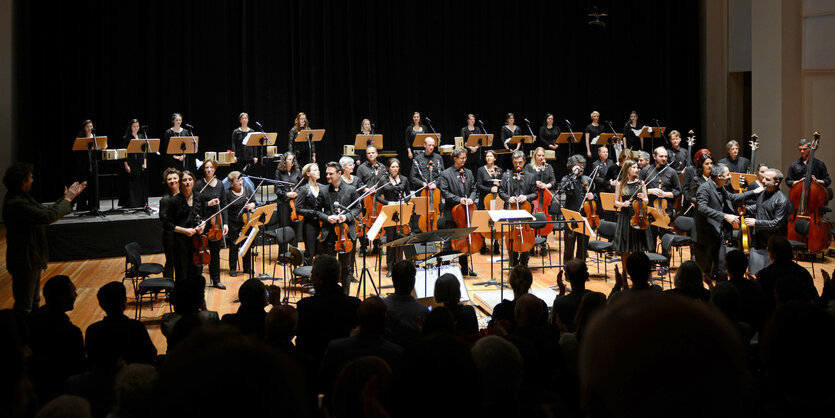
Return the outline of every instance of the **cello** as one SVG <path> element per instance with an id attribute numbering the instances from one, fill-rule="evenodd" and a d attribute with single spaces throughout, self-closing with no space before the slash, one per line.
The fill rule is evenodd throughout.
<path id="1" fill-rule="evenodd" d="M 434 231 L 437 227 L 439 205 L 442 199 L 440 190 L 436 187 L 432 190 L 428 186 L 437 184 L 433 181 L 427 183 L 427 186 L 421 192 L 420 196 L 424 197 L 428 197 L 427 210 L 427 214 L 419 217 L 418 224 L 422 232 Z M 434 171 L 434 162 L 430 159 L 427 164 L 430 174 L 430 178 L 432 177 L 431 173 Z"/>
<path id="2" fill-rule="evenodd" d="M 522 224 L 512 227 L 511 232 L 505 238 L 506 244 L 510 251 L 521 253 L 530 251 L 535 246 L 535 233 L 529 224 Z M 526 201 L 520 203 L 518 200 L 510 205 L 515 205 L 515 210 L 524 210 L 531 213 L 531 204 Z M 524 171 L 517 171 L 513 178 L 518 182 L 525 176 Z"/>
<path id="3" fill-rule="evenodd" d="M 553 200 L 553 196 L 549 190 L 545 188 L 538 188 L 537 197 L 532 203 L 532 213 L 538 213 L 543 214 L 547 223 L 541 228 L 537 230 L 537 234 L 541 236 L 546 236 L 553 231 L 553 224 L 551 223 L 552 219 L 548 210 L 550 205 Z M 538 180 L 541 176 L 541 172 L 545 169 L 545 166 L 539 166 L 534 169 L 537 171 Z"/>
<path id="4" fill-rule="evenodd" d="M 484 237 L 479 233 L 470 233 L 466 238 L 458 239 L 452 241 L 452 248 L 466 254 L 472 254 L 481 250 L 484 244 Z M 451 211 L 452 216 L 455 223 L 458 228 L 471 228 L 472 213 L 477 209 L 475 204 L 464 205 L 460 203 L 453 207 Z M 463 167 L 459 171 L 462 184 L 466 182 Z"/>
<path id="5" fill-rule="evenodd" d="M 361 219 L 361 223 L 368 229 L 371 229 L 383 207 L 382 203 L 376 200 L 376 193 L 368 193 L 363 199 L 363 210 Z M 381 229 L 375 239 L 379 239 L 383 233 L 383 229 Z M 371 189 L 376 189 L 378 185 L 376 185 Z M 387 182 L 383 187 L 388 184 Z"/>
<path id="6" fill-rule="evenodd" d="M 812 168 L 815 152 L 819 144 L 820 134 L 816 131 L 813 135 L 813 139 L 810 145 L 810 154 L 806 164 L 806 170 L 803 182 L 796 182 L 790 189 L 789 198 L 793 206 L 793 211 L 788 218 L 788 230 L 787 239 L 797 241 L 806 242 L 809 253 L 816 253 L 828 249 L 831 242 L 831 227 L 829 223 L 823 220 L 823 209 L 828 202 L 829 198 L 828 192 L 824 186 L 812 180 Z"/>

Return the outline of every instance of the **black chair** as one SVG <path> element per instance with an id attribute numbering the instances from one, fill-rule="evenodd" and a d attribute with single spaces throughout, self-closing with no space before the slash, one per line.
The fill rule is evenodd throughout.
<path id="1" fill-rule="evenodd" d="M 652 265 L 655 266 L 655 270 L 659 273 L 659 278 L 661 278 L 662 286 L 663 287 L 664 276 L 666 276 L 668 280 L 670 288 L 672 288 L 672 280 L 670 270 L 670 264 L 668 258 L 658 253 L 648 252 L 647 255 Z"/>
<path id="2" fill-rule="evenodd" d="M 287 270 L 293 260 L 290 252 L 288 246 L 295 238 L 295 231 L 292 227 L 286 226 L 265 232 L 278 244 L 279 253 L 275 263 L 272 277 L 275 281 L 276 266 L 280 264 L 283 268 L 283 279 L 284 287 L 287 288 Z"/>
<path id="3" fill-rule="evenodd" d="M 664 253 L 670 254 L 671 262 L 674 260 L 673 254 L 670 249 L 675 249 L 679 252 L 680 263 L 683 262 L 682 251 L 682 247 L 689 247 L 692 243 L 690 236 L 694 223 L 693 222 L 693 218 L 689 217 L 680 216 L 675 219 L 674 224 L 676 230 L 683 234 L 677 234 L 669 233 L 662 236 L 661 241 L 661 246 Z"/>
<path id="4" fill-rule="evenodd" d="M 164 277 L 154 278 L 149 278 L 149 276 L 162 273 L 163 269 L 162 265 L 158 263 L 141 263 L 141 248 L 137 242 L 132 242 L 125 245 L 126 256 L 125 267 L 125 272 L 122 282 L 126 279 L 130 279 L 134 289 L 134 293 L 137 307 L 135 314 L 135 319 L 141 319 L 141 312 L 143 300 L 147 295 L 152 305 L 160 293 L 165 293 L 165 300 L 169 302 L 169 310 L 171 310 L 170 299 L 170 294 L 174 288 L 174 283 L 173 279 Z"/>
<path id="5" fill-rule="evenodd" d="M 307 266 L 303 265 L 304 261 L 304 256 L 303 251 L 298 248 L 293 246 L 289 246 L 289 259 L 291 267 L 292 283 L 298 285 L 304 289 L 307 289 L 311 293 L 312 285 L 310 281 L 312 270 L 312 266 Z"/>
<path id="6" fill-rule="evenodd" d="M 541 213 L 533 213 L 534 221 L 529 226 L 536 231 L 535 244 L 535 248 L 539 248 L 541 259 L 541 265 L 545 266 L 544 260 L 546 251 L 548 253 L 549 265 L 552 263 L 551 258 L 550 247 L 546 235 L 540 235 L 540 229 L 545 227 L 547 222 L 545 214 Z"/>
<path id="7" fill-rule="evenodd" d="M 814 264 L 816 256 L 813 253 L 809 252 L 807 243 L 803 241 L 788 240 L 791 245 L 793 250 L 795 253 L 795 259 L 799 259 L 799 255 L 808 256 L 811 263 L 811 267 L 813 278 L 816 278 Z M 808 224 L 804 224 L 800 222 L 796 222 L 794 228 L 795 232 L 806 239 L 808 232 Z"/>
<path id="8" fill-rule="evenodd" d="M 600 257 L 603 256 L 605 261 L 607 255 L 613 251 L 613 243 L 611 242 L 614 238 L 615 232 L 618 225 L 614 222 L 602 220 L 596 232 L 598 236 L 606 239 L 608 241 L 596 240 L 590 240 L 588 243 L 588 250 L 593 251 L 599 255 L 596 257 L 597 271 L 599 274 L 599 269 Z M 608 277 L 604 268 L 604 280 Z"/>

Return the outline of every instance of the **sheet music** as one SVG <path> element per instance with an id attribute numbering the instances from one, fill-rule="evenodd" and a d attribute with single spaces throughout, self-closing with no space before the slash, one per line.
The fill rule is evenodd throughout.
<path id="1" fill-rule="evenodd" d="M 636 136 L 640 136 L 642 129 L 632 129 L 630 128 L 634 134 Z"/>

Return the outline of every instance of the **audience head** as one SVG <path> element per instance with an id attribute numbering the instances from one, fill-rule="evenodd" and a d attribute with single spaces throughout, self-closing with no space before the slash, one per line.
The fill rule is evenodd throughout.
<path id="1" fill-rule="evenodd" d="M 442 303 L 445 305 L 449 305 L 453 306 L 458 304 L 461 298 L 460 283 L 456 276 L 450 273 L 445 273 L 439 277 L 435 283 L 434 292 L 434 297 L 437 303 Z"/>
<path id="2" fill-rule="evenodd" d="M 271 342 L 288 343 L 295 337 L 298 323 L 298 312 L 292 305 L 279 305 L 273 307 L 267 315 L 265 320 L 266 322 L 266 339 Z"/>
<path id="3" fill-rule="evenodd" d="M 205 308 L 205 278 L 199 275 L 190 277 L 177 281 L 174 291 L 171 297 L 171 301 L 174 311 L 179 314 L 184 315 L 196 313 Z"/>
<path id="4" fill-rule="evenodd" d="M 770 259 L 774 262 L 788 262 L 793 260 L 793 249 L 787 238 L 777 235 L 773 235 L 768 239 L 767 248 Z"/>
<path id="5" fill-rule="evenodd" d="M 314 286 L 317 287 L 324 285 L 335 285 L 339 283 L 341 267 L 338 261 L 334 256 L 328 255 L 320 255 L 314 260 L 311 272 L 311 280 Z"/>
<path id="6" fill-rule="evenodd" d="M 414 288 L 415 282 L 416 269 L 413 263 L 409 260 L 401 260 L 393 265 L 392 274 L 392 280 L 396 295 L 410 295 Z"/>
<path id="7" fill-rule="evenodd" d="M 114 385 L 115 404 L 113 410 L 114 415 L 120 417 L 144 417 L 153 416 L 156 408 L 157 395 L 156 391 L 158 379 L 156 369 L 150 365 L 139 363 L 134 363 L 122 368 L 117 375 Z"/>
<path id="8" fill-rule="evenodd" d="M 63 312 L 72 310 L 77 296 L 76 288 L 69 277 L 65 275 L 56 275 L 47 280 L 43 288 L 43 294 L 46 304 Z"/>
<path id="9" fill-rule="evenodd" d="M 542 300 L 531 294 L 524 294 L 517 299 L 515 305 L 514 316 L 517 326 L 521 327 L 528 326 L 537 326 L 541 325 L 544 318 L 545 318 L 543 308 L 544 304 Z"/>
<path id="10" fill-rule="evenodd" d="M 599 292 L 588 292 L 581 300 L 574 318 L 574 323 L 576 330 L 576 339 L 580 341 L 588 325 L 593 317 L 607 306 L 606 295 Z"/>
<path id="11" fill-rule="evenodd" d="M 370 394 L 374 394 L 375 399 L 384 410 L 389 410 L 391 406 L 391 395 L 392 371 L 389 365 L 381 358 L 376 356 L 364 356 L 348 362 L 342 368 L 334 382 L 328 415 L 335 417 L 361 417 L 367 414 L 365 402 Z"/>
<path id="12" fill-rule="evenodd" d="M 591 320 L 580 346 L 579 367 L 583 402 L 588 416 L 674 416 L 686 411 L 689 416 L 715 415 L 719 410 L 724 415 L 734 416 L 742 413 L 742 402 L 746 377 L 744 350 L 737 331 L 727 319 L 700 302 L 657 292 L 640 292 L 617 299 Z M 710 396 L 693 396 L 704 392 L 708 387 Z"/>
<path id="13" fill-rule="evenodd" d="M 730 279 L 743 278 L 748 268 L 748 257 L 742 250 L 734 250 L 727 253 L 725 259 L 725 267 Z"/>
<path id="14" fill-rule="evenodd" d="M 585 283 L 588 281 L 589 275 L 586 262 L 584 260 L 577 258 L 573 258 L 566 263 L 565 268 L 565 275 L 571 286 L 573 291 L 581 290 L 585 289 Z"/>
<path id="15" fill-rule="evenodd" d="M 691 260 L 687 260 L 680 265 L 674 278 L 674 288 L 689 292 L 696 292 L 700 291 L 704 288 L 702 284 L 702 272 L 697 263 Z"/>
<path id="16" fill-rule="evenodd" d="M 629 276 L 632 281 L 633 285 L 648 283 L 650 278 L 651 270 L 651 264 L 647 255 L 642 252 L 632 252 L 629 256 L 626 262 L 626 269 Z"/>
<path id="17" fill-rule="evenodd" d="M 503 338 L 495 335 L 491 335 L 478 339 L 470 350 L 474 362 L 481 376 L 481 384 L 482 402 L 485 406 L 501 402 L 503 400 L 514 400 L 518 397 L 521 390 L 523 366 L 524 362 L 521 354 L 514 344 Z"/>
<path id="18" fill-rule="evenodd" d="M 125 286 L 120 282 L 116 281 L 112 281 L 101 287 L 97 293 L 97 298 L 100 306 L 108 316 L 119 316 L 125 311 L 127 299 Z"/>
<path id="19" fill-rule="evenodd" d="M 711 292 L 710 302 L 720 310 L 730 321 L 737 321 L 741 310 L 741 297 L 739 291 L 736 286 L 727 281 L 723 281 L 716 285 Z"/>
<path id="20" fill-rule="evenodd" d="M 455 330 L 455 322 L 451 311 L 443 306 L 437 306 L 429 312 L 429 313 L 424 324 L 422 333 L 424 337 L 430 336 L 439 333 L 447 333 L 454 334 Z"/>
<path id="21" fill-rule="evenodd" d="M 513 267 L 510 273 L 508 281 L 513 291 L 515 297 L 528 293 L 533 281 L 531 272 L 527 267 L 520 264 Z"/>
<path id="22" fill-rule="evenodd" d="M 361 333 L 368 335 L 378 335 L 383 333 L 385 329 L 387 307 L 384 301 L 377 295 L 369 297 L 362 301 L 357 312 L 359 323 Z"/>
<path id="23" fill-rule="evenodd" d="M 252 278 L 245 281 L 241 286 L 239 290 L 238 297 L 242 307 L 263 308 L 268 305 L 267 298 L 267 292 L 266 287 L 262 281 L 258 279 Z"/>
<path id="24" fill-rule="evenodd" d="M 5 172 L 3 179 L 3 182 L 9 192 L 20 192 L 23 188 L 24 182 L 28 181 L 34 170 L 34 167 L 31 163 L 17 162 L 8 167 Z"/>
<path id="25" fill-rule="evenodd" d="M 83 418 L 92 417 L 91 406 L 88 400 L 80 396 L 70 395 L 60 395 L 49 402 L 42 407 L 35 416 L 37 418 L 58 417 L 69 418 Z"/>

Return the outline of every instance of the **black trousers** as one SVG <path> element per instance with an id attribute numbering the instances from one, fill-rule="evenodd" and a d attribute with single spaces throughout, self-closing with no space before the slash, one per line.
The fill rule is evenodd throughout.
<path id="1" fill-rule="evenodd" d="M 341 270 L 339 280 L 345 294 L 350 295 L 350 286 L 353 276 L 352 271 L 354 258 L 356 250 L 355 246 L 356 242 L 352 240 L 353 247 L 350 252 L 344 252 L 336 253 L 335 248 L 336 238 L 333 234 L 329 234 L 324 244 L 326 254 L 337 257 L 341 267 Z"/>
<path id="2" fill-rule="evenodd" d="M 239 227 L 230 225 L 229 233 L 227 237 L 227 243 L 229 248 L 228 259 L 230 272 L 233 271 L 237 271 L 238 253 L 240 248 L 244 243 L 246 241 L 242 241 L 236 245 L 235 243 L 241 232 L 243 226 Z M 244 271 L 251 271 L 252 267 L 252 259 L 251 248 L 242 256 L 243 265 L 242 267 Z"/>
<path id="3" fill-rule="evenodd" d="M 182 280 L 188 277 L 202 275 L 203 267 L 195 265 L 193 261 L 195 250 L 193 243 L 193 237 L 189 237 L 184 234 L 175 233 L 174 248 L 174 258 L 175 280 Z"/>
<path id="4" fill-rule="evenodd" d="M 312 266 L 313 259 L 316 255 L 321 254 L 322 250 L 319 239 L 321 228 L 319 225 L 318 221 L 310 221 L 304 220 L 302 223 L 302 229 L 303 241 L 305 244 L 305 263 Z"/>
<path id="5" fill-rule="evenodd" d="M 29 313 L 38 309 L 40 300 L 40 281 L 42 269 L 35 267 L 31 267 L 23 271 L 17 271 L 12 275 L 12 287 L 14 302 L 13 307 L 15 311 Z"/>
<path id="6" fill-rule="evenodd" d="M 577 233 L 566 227 L 564 236 L 563 263 L 568 261 L 575 257 L 585 261 L 588 252 L 586 251 L 589 239 L 589 236 L 581 233 Z M 574 252 L 576 247 L 576 253 Z"/>
<path id="7" fill-rule="evenodd" d="M 708 276 L 718 281 L 727 280 L 727 274 L 724 266 L 726 250 L 724 239 L 717 239 L 706 242 L 697 242 L 693 247 L 696 262 Z"/>
<path id="8" fill-rule="evenodd" d="M 165 255 L 165 262 L 163 272 L 163 277 L 174 278 L 175 254 L 175 239 L 173 231 L 163 231 L 163 237 L 162 241 Z"/>

